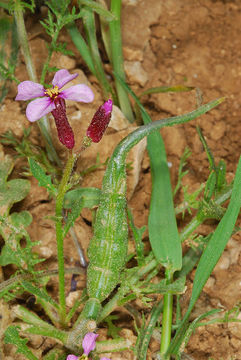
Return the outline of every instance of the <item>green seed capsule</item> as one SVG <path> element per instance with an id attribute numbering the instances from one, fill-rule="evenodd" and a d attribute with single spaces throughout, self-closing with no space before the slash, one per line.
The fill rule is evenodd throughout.
<path id="1" fill-rule="evenodd" d="M 119 281 L 121 271 L 125 264 L 127 252 L 128 240 L 128 232 L 126 210 L 126 176 L 125 165 L 126 157 L 131 148 L 143 138 L 152 132 L 165 126 L 169 126 L 189 121 L 206 112 L 220 103 L 223 99 L 222 98 L 205 105 L 190 113 L 180 116 L 154 122 L 139 128 L 122 140 L 116 148 L 108 164 L 103 181 L 99 207 L 97 211 L 94 235 L 90 243 L 88 251 L 89 259 L 90 260 L 87 272 L 87 290 L 89 297 L 81 315 L 81 319 L 91 318 L 96 320 L 101 309 L 101 302 L 107 298 L 117 285 Z"/>

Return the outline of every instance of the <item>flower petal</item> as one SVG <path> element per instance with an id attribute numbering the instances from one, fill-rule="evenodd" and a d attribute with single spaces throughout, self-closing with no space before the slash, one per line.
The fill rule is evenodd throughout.
<path id="1" fill-rule="evenodd" d="M 101 357 L 103 358 L 100 358 L 100 360 L 112 360 L 110 359 L 105 357 Z M 70 360 L 72 359 L 68 359 L 66 360 Z M 73 358 L 73 360 L 74 360 L 74 359 Z"/>
<path id="2" fill-rule="evenodd" d="M 67 89 L 60 92 L 59 96 L 65 99 L 82 102 L 87 103 L 92 102 L 94 98 L 94 95 L 92 91 L 87 85 L 83 84 L 79 84 L 70 87 Z"/>
<path id="3" fill-rule="evenodd" d="M 33 122 L 40 119 L 42 117 L 52 111 L 55 107 L 54 103 L 52 102 L 50 98 L 46 97 L 42 98 L 41 98 L 34 100 L 28 104 L 26 111 L 26 115 L 29 121 Z"/>
<path id="4" fill-rule="evenodd" d="M 96 343 L 96 339 L 98 336 L 99 335 L 91 332 L 88 332 L 84 337 L 82 344 L 83 349 L 85 354 L 88 356 L 91 351 L 95 349 Z"/>
<path id="5" fill-rule="evenodd" d="M 67 356 L 66 360 L 78 360 L 79 358 L 79 357 L 72 354 L 71 354 Z"/>
<path id="6" fill-rule="evenodd" d="M 55 108 L 52 112 L 52 114 L 54 117 L 58 133 L 59 141 L 69 149 L 73 148 L 75 143 L 73 130 L 72 129 L 68 121 L 66 113 L 65 100 L 61 98 L 58 98 L 54 100 Z"/>
<path id="7" fill-rule="evenodd" d="M 30 81 L 22 81 L 18 86 L 18 93 L 15 99 L 16 100 L 29 100 L 38 97 L 44 96 L 45 94 L 44 92 L 45 90 L 43 86 L 43 85 Z"/>
<path id="8" fill-rule="evenodd" d="M 58 86 L 59 89 L 63 87 L 65 84 L 74 79 L 79 75 L 77 73 L 73 74 L 71 74 L 65 69 L 60 69 L 62 70 L 57 71 L 53 79 L 52 83 L 54 86 Z"/>

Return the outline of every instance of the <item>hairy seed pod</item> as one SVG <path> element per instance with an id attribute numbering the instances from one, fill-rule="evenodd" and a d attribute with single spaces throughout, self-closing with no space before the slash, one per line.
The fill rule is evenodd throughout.
<path id="1" fill-rule="evenodd" d="M 101 302 L 107 298 L 117 285 L 120 279 L 120 274 L 125 264 L 127 251 L 128 238 L 128 234 L 126 210 L 126 176 L 125 165 L 126 157 L 131 148 L 143 138 L 155 130 L 160 129 L 165 126 L 171 126 L 177 124 L 184 123 L 195 118 L 211 109 L 224 100 L 219 99 L 202 106 L 194 111 L 184 115 L 167 119 L 164 119 L 142 126 L 130 134 L 119 143 L 108 163 L 103 181 L 102 190 L 99 207 L 97 211 L 93 238 L 91 240 L 88 251 L 89 259 L 90 260 L 87 272 L 87 290 L 89 298 L 81 314 L 81 319 L 91 318 L 98 321 L 98 316 L 101 309 Z"/>

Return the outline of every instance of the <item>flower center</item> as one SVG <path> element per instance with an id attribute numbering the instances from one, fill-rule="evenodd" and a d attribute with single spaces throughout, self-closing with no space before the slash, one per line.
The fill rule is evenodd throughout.
<path id="1" fill-rule="evenodd" d="M 51 98 L 52 98 L 52 99 L 57 97 L 59 93 L 59 89 L 58 86 L 53 87 L 55 88 L 45 90 L 45 94 Z"/>

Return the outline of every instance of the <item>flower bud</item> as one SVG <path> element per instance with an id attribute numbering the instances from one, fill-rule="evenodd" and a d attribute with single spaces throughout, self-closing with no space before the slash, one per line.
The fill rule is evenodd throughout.
<path id="1" fill-rule="evenodd" d="M 68 149 L 72 149 L 73 148 L 75 143 L 73 130 L 72 129 L 69 123 L 67 118 L 66 111 L 65 100 L 61 98 L 57 98 L 54 100 L 55 108 L 52 112 L 51 112 L 55 120 L 56 125 L 59 139 L 61 143 L 67 147 Z"/>
<path id="2" fill-rule="evenodd" d="M 100 106 L 94 115 L 94 116 L 87 130 L 86 135 L 89 138 L 94 142 L 97 143 L 100 141 L 111 119 L 112 105 L 113 104 L 111 99 L 107 100 L 102 106 Z"/>

